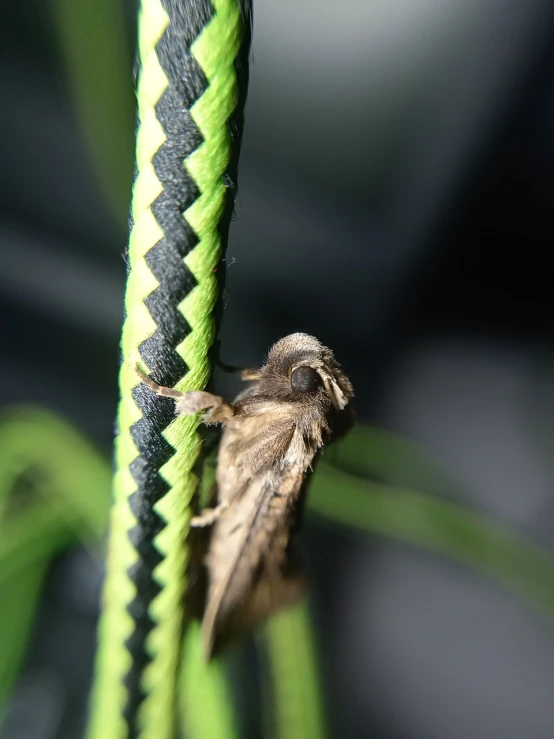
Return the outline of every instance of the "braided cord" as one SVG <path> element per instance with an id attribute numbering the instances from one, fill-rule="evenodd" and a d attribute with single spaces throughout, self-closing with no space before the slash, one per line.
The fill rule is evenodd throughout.
<path id="1" fill-rule="evenodd" d="M 249 5 L 239 0 L 142 0 L 139 22 L 138 128 L 136 150 L 137 175 L 133 192 L 133 214 L 123 330 L 115 477 L 108 559 L 89 735 L 90 739 L 134 737 L 166 739 L 175 735 L 175 691 L 183 622 L 188 551 L 186 541 L 190 518 L 189 505 L 199 482 L 193 469 L 201 451 L 197 417 L 174 418 L 174 401 L 156 396 L 139 383 L 133 366 L 139 361 L 147 366 L 156 381 L 183 390 L 204 389 L 211 373 L 208 353 L 215 336 L 214 312 L 219 297 L 216 269 L 222 257 L 232 203 L 246 85 L 246 63 L 250 34 Z"/>

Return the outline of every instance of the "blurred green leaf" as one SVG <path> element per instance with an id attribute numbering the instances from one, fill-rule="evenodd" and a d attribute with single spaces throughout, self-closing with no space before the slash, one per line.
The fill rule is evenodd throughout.
<path id="1" fill-rule="evenodd" d="M 550 618 L 554 617 L 554 558 L 551 553 L 514 531 L 497 523 L 489 518 L 431 495 L 404 488 L 398 488 L 369 481 L 336 469 L 327 463 L 322 463 L 315 474 L 309 497 L 309 510 L 336 523 L 365 532 L 373 532 L 425 547 L 455 558 L 487 573 L 543 610 Z"/>
<path id="2" fill-rule="evenodd" d="M 239 735 L 227 676 L 224 665 L 221 661 L 217 660 L 206 663 L 203 652 L 203 643 L 198 622 L 191 622 L 185 634 L 183 644 L 183 651 L 179 684 L 178 710 L 182 736 L 197 739 L 238 739 Z"/>
<path id="3" fill-rule="evenodd" d="M 129 208 L 134 156 L 134 103 L 130 56 L 124 18 L 122 0 L 53 0 L 53 13 L 78 118 L 90 159 L 108 204 L 119 223 L 126 226 Z"/>
<path id="4" fill-rule="evenodd" d="M 433 459 L 416 444 L 396 434 L 370 426 L 356 425 L 345 438 L 329 447 L 324 456 L 324 460 L 337 468 L 357 476 L 397 486 L 437 493 L 443 496 L 449 494 L 457 494 L 461 487 L 440 463 Z"/>
<path id="5" fill-rule="evenodd" d="M 8 578 L 4 578 L 0 587 L 0 600 L 2 604 L 0 611 L 0 632 L 2 636 L 2 658 L 0 662 L 0 720 L 3 713 L 13 685 L 17 679 L 25 654 L 34 619 L 35 612 L 41 591 L 47 563 L 38 561 L 32 566 L 11 574 Z"/>
<path id="6" fill-rule="evenodd" d="M 77 538 L 75 532 L 62 522 L 56 510 L 44 502 L 40 502 L 32 506 L 26 511 L 15 519 L 0 527 L 0 587 L 13 576 L 20 572 L 34 568 L 43 561 L 48 559 L 53 552 L 61 550 Z"/>
<path id="7" fill-rule="evenodd" d="M 4 412 L 0 417 L 0 505 L 12 489 L 17 477 L 30 468 L 39 469 L 42 477 L 42 484 L 37 486 L 37 490 L 57 511 L 60 518 L 80 536 L 86 539 L 96 539 L 103 534 L 108 519 L 111 485 L 111 470 L 104 457 L 72 427 L 52 413 L 36 408 L 18 407 Z"/>
<path id="8" fill-rule="evenodd" d="M 327 735 L 317 658 L 317 651 L 307 604 L 304 602 L 276 614 L 268 623 L 264 631 L 262 643 L 268 656 L 268 665 L 271 687 L 269 693 L 273 701 L 270 710 L 274 715 L 276 727 L 276 738 L 281 739 L 324 739 Z"/>
<path id="9" fill-rule="evenodd" d="M 95 449 L 67 424 L 48 412 L 32 408 L 17 408 L 0 415 L 0 603 L 0 630 L 3 646 L 0 664 L 0 711 L 4 706 L 21 665 L 43 581 L 52 555 L 80 537 L 87 543 L 97 542 L 106 524 L 109 505 L 110 468 Z M 19 478 L 27 473 L 33 481 L 30 485 L 35 494 L 6 518 L 7 504 Z"/>

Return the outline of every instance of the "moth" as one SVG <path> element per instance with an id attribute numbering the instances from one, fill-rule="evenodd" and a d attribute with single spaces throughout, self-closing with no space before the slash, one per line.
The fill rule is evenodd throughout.
<path id="1" fill-rule="evenodd" d="M 336 361 L 331 350 L 308 334 L 294 333 L 278 341 L 271 349 L 264 365 L 259 369 L 242 371 L 242 378 L 251 383 L 233 402 L 204 391 L 181 392 L 158 385 L 137 367 L 140 378 L 153 392 L 176 400 L 176 413 L 187 415 L 203 412 L 203 424 L 221 424 L 223 429 L 219 447 L 216 475 L 217 495 L 215 507 L 206 509 L 190 522 L 193 527 L 212 527 L 205 561 L 208 577 L 208 588 L 202 626 L 206 658 L 210 658 L 224 643 L 252 628 L 278 609 L 293 602 L 304 592 L 306 580 L 296 547 L 296 535 L 300 526 L 307 484 L 319 454 L 327 444 L 348 431 L 353 422 L 351 383 Z"/>

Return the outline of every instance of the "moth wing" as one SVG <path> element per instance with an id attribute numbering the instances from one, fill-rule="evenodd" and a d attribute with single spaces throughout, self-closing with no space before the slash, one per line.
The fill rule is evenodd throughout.
<path id="1" fill-rule="evenodd" d="M 287 560 L 283 571 L 275 572 L 264 568 L 257 580 L 253 589 L 247 596 L 243 604 L 231 612 L 225 622 L 220 625 L 213 635 L 209 657 L 213 656 L 230 643 L 245 635 L 277 611 L 291 605 L 298 600 L 306 593 L 307 581 L 302 561 L 297 556 L 290 562 L 287 555 Z"/>
<path id="2" fill-rule="evenodd" d="M 271 610 L 271 603 L 285 597 L 285 592 L 291 591 L 295 576 L 282 576 L 281 571 L 286 562 L 286 553 L 295 506 L 301 491 L 304 478 L 304 470 L 298 465 L 279 473 L 269 470 L 253 478 L 242 493 L 220 517 L 214 526 L 207 562 L 210 578 L 208 598 L 202 626 L 207 658 L 212 654 L 217 633 L 225 622 L 230 622 L 232 613 L 251 599 L 252 617 L 256 621 L 255 614 Z M 274 585 L 268 585 L 273 577 Z M 300 590 L 297 583 L 295 589 Z"/>

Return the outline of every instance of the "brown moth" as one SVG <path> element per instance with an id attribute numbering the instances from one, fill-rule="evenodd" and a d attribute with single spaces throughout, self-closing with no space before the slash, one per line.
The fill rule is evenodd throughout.
<path id="1" fill-rule="evenodd" d="M 191 520 L 192 527 L 212 526 L 205 565 L 208 572 L 208 591 L 202 626 L 207 659 L 231 636 L 242 633 L 303 593 L 305 583 L 294 547 L 294 535 L 300 523 L 307 482 L 319 453 L 326 444 L 349 430 L 354 419 L 349 402 L 353 396 L 352 385 L 335 360 L 332 352 L 313 337 L 297 332 L 280 340 L 271 348 L 266 363 L 258 370 L 243 370 L 242 378 L 253 383 L 231 403 L 208 392 L 181 392 L 159 386 L 137 368 L 142 381 L 158 394 L 173 398 L 176 402 L 176 413 L 188 415 L 204 410 L 203 424 L 223 424 L 217 464 L 217 505 Z"/>

